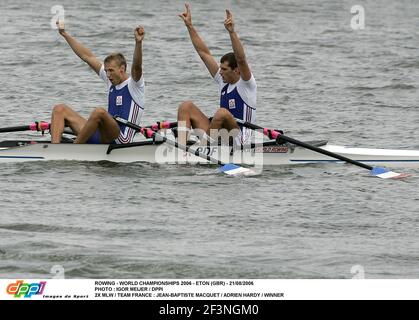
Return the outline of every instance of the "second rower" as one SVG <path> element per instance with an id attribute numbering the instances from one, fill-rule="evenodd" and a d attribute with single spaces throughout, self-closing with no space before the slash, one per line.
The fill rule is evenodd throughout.
<path id="1" fill-rule="evenodd" d="M 254 123 L 256 116 L 256 107 L 257 85 L 246 59 L 245 52 L 237 34 L 235 31 L 232 13 L 226 9 L 226 17 L 224 25 L 229 34 L 233 50 L 233 52 L 227 53 L 221 58 L 219 66 L 205 43 L 199 35 L 192 23 L 191 13 L 189 4 L 185 4 L 185 11 L 179 15 L 183 20 L 188 30 L 193 46 L 206 66 L 211 75 L 219 85 L 220 89 L 220 107 L 216 112 L 211 120 L 191 101 L 185 101 L 178 107 L 179 139 L 180 144 L 185 144 L 188 138 L 190 128 L 197 128 L 202 130 L 209 136 L 213 130 L 226 129 L 229 131 L 235 130 L 236 141 L 241 144 L 246 143 L 251 135 L 251 131 L 246 128 L 241 128 L 237 123 L 234 118 L 240 119 Z"/>

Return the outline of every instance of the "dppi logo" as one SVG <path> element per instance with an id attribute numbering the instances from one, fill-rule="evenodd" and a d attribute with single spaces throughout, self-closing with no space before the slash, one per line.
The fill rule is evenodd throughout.
<path id="1" fill-rule="evenodd" d="M 24 283 L 23 280 L 19 280 L 14 283 L 9 284 L 7 287 L 6 292 L 11 295 L 15 295 L 13 296 L 19 298 L 23 296 L 25 298 L 31 298 L 33 294 L 34 295 L 42 294 L 45 288 L 46 282 L 47 281 L 42 281 L 38 283 Z"/>

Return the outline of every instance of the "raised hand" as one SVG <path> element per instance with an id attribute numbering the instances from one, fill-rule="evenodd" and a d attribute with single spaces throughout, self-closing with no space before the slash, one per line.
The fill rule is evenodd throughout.
<path id="1" fill-rule="evenodd" d="M 190 26 L 192 25 L 192 21 L 190 8 L 189 4 L 185 3 L 185 11 L 181 14 L 179 14 L 179 16 L 184 22 L 186 26 Z"/>
<path id="2" fill-rule="evenodd" d="M 65 33 L 65 28 L 64 21 L 59 21 L 61 20 L 57 19 L 56 24 L 58 32 L 62 35 Z"/>
<path id="3" fill-rule="evenodd" d="M 224 25 L 227 31 L 231 33 L 234 32 L 234 23 L 232 13 L 228 10 L 226 10 L 226 18 L 224 22 Z"/>
<path id="4" fill-rule="evenodd" d="M 137 26 L 134 32 L 136 42 L 142 42 L 144 38 L 145 32 L 143 27 L 141 26 Z"/>

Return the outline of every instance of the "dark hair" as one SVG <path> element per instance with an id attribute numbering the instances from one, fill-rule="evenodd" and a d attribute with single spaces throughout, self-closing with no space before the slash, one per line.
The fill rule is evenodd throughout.
<path id="1" fill-rule="evenodd" d="M 234 69 L 238 67 L 237 63 L 236 58 L 233 52 L 230 52 L 222 56 L 222 58 L 220 60 L 221 63 L 224 63 L 226 61 L 228 62 L 228 66 L 232 69 Z"/>
<path id="2" fill-rule="evenodd" d="M 119 66 L 124 66 L 126 72 L 127 66 L 127 65 L 125 57 L 120 53 L 115 53 L 107 56 L 104 60 L 104 62 L 105 64 L 111 62 L 111 61 L 115 61 L 117 62 Z"/>

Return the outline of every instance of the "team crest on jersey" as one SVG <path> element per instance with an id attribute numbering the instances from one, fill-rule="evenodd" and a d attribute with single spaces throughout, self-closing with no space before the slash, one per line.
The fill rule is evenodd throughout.
<path id="1" fill-rule="evenodd" d="M 236 107 L 235 104 L 235 99 L 229 99 L 229 109 L 234 109 Z"/>
<path id="2" fill-rule="evenodd" d="M 116 99 L 116 104 L 117 106 L 121 106 L 123 103 L 123 99 L 122 101 L 123 96 L 117 96 Z"/>

